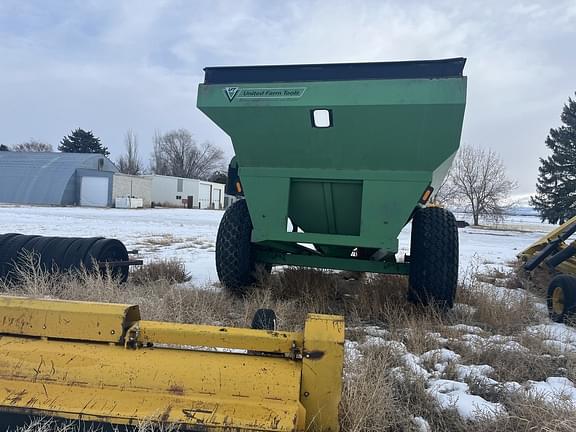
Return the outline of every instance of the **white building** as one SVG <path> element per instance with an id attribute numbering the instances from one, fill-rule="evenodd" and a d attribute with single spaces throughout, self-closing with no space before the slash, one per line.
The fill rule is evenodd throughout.
<path id="1" fill-rule="evenodd" d="M 151 179 L 151 201 L 156 205 L 162 205 L 176 207 L 198 208 L 205 209 L 224 209 L 224 191 L 225 185 L 223 184 L 199 180 L 157 175 L 143 176 Z"/>
<path id="2" fill-rule="evenodd" d="M 114 199 L 121 198 L 137 198 L 142 199 L 142 203 L 144 207 L 150 207 L 152 199 L 152 178 L 147 176 L 146 177 L 119 173 L 114 173 L 112 193 Z"/>

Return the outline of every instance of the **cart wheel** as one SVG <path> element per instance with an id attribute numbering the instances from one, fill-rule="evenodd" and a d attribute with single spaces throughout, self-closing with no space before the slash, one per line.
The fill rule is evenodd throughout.
<path id="1" fill-rule="evenodd" d="M 270 309 L 258 309 L 255 313 L 252 322 L 251 327 L 252 329 L 263 330 L 275 331 L 276 329 L 277 318 L 274 310 Z"/>
<path id="2" fill-rule="evenodd" d="M 547 293 L 547 304 L 550 317 L 553 321 L 561 323 L 576 316 L 576 278 L 568 275 L 558 275 L 552 279 L 549 285 Z"/>
<path id="3" fill-rule="evenodd" d="M 251 238 L 251 233 L 253 228 L 245 200 L 241 199 L 232 204 L 225 212 L 219 226 L 216 242 L 216 266 L 219 279 L 226 289 L 237 295 L 244 295 L 248 287 L 256 282 L 254 275 L 256 266 Z"/>
<path id="4" fill-rule="evenodd" d="M 434 304 L 444 309 L 452 308 L 456 292 L 458 279 L 458 232 L 456 222 L 452 213 L 442 208 L 431 207 L 417 210 L 414 215 L 412 222 L 410 261 L 409 288 L 408 297 L 409 301 L 425 305 Z"/>

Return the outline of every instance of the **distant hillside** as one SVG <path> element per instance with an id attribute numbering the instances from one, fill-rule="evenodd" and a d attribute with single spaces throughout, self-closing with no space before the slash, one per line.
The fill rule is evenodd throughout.
<path id="1" fill-rule="evenodd" d="M 529 206 L 514 206 L 507 211 L 506 214 L 510 215 L 521 216 L 537 216 L 539 215 L 537 211 L 533 208 Z"/>

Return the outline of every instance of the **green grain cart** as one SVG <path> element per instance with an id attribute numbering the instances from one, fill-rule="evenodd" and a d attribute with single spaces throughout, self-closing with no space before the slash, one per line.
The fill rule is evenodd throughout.
<path id="1" fill-rule="evenodd" d="M 465 58 L 445 60 L 401 62 L 205 68 L 205 80 L 198 89 L 198 107 L 231 137 L 236 155 L 229 167 L 227 193 L 241 198 L 226 210 L 219 228 L 216 246 L 216 262 L 219 278 L 227 289 L 242 295 L 254 281 L 255 270 L 259 267 L 270 270 L 274 264 L 409 275 L 411 300 L 426 304 L 432 302 L 448 307 L 452 306 L 458 275 L 458 232 L 453 215 L 442 208 L 427 206 L 443 180 L 459 147 L 466 97 L 466 78 L 462 74 Z M 412 232 L 410 255 L 397 260 L 398 236 L 402 228 L 411 220 Z"/>

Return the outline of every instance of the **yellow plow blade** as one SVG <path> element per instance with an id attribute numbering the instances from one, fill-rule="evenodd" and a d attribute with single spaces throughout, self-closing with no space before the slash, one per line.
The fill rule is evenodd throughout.
<path id="1" fill-rule="evenodd" d="M 141 321 L 138 306 L 0 297 L 0 411 L 122 424 L 136 424 L 147 421 L 178 425 L 185 429 L 281 431 L 337 431 L 343 357 L 344 323 L 340 316 L 309 315 L 303 333 L 285 332 Z"/>
<path id="2" fill-rule="evenodd" d="M 573 235 L 576 226 L 576 216 L 575 216 L 540 238 L 516 256 L 525 264 L 536 258 L 541 253 L 543 257 L 539 266 L 545 268 L 545 259 L 550 256 L 562 251 L 566 252 L 571 248 L 573 253 L 576 246 L 576 241 L 568 241 L 573 238 Z M 553 266 L 554 270 L 568 274 L 576 274 L 576 256 L 571 256 L 562 260 L 557 264 Z"/>

